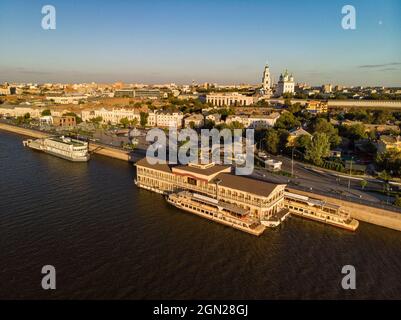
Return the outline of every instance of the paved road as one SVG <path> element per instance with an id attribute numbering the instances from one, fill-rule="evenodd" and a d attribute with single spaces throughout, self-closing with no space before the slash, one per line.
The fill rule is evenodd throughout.
<path id="1" fill-rule="evenodd" d="M 310 166 L 294 161 L 294 178 L 287 177 L 282 175 L 269 173 L 264 169 L 256 169 L 254 176 L 278 183 L 286 183 L 293 187 L 298 186 L 309 189 L 311 191 L 327 192 L 329 194 L 339 196 L 344 196 L 360 200 L 365 200 L 370 202 L 385 203 L 389 200 L 390 204 L 392 200 L 390 196 L 387 200 L 387 196 L 368 191 L 383 190 L 383 184 L 379 181 L 375 179 L 366 179 L 368 184 L 365 190 L 361 189 L 360 180 L 347 177 L 347 174 L 329 172 L 322 170 L 311 168 Z M 287 172 L 291 172 L 291 159 L 281 156 L 271 157 L 273 158 L 282 161 L 283 165 L 282 169 Z M 350 188 L 348 190 L 348 184 L 350 184 Z"/>

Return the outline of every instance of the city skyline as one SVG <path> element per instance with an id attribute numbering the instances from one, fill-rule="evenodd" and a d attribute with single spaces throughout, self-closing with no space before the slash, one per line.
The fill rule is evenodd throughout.
<path id="1" fill-rule="evenodd" d="M 292 1 L 281 3 L 270 1 L 253 1 L 249 3 L 238 1 L 205 2 L 201 4 L 187 1 L 160 2 L 130 2 L 96 3 L 90 0 L 85 3 L 52 1 L 56 9 L 57 30 L 42 30 L 41 25 L 43 2 L 37 1 L 26 2 L 0 3 L 0 25 L 4 43 L 0 65 L 0 81 L 19 82 L 109 82 L 121 81 L 129 83 L 189 83 L 193 80 L 198 83 L 261 83 L 263 68 L 267 61 L 270 66 L 273 82 L 277 83 L 280 73 L 287 69 L 294 74 L 295 82 L 306 82 L 312 85 L 327 83 L 346 85 L 381 86 L 401 86 L 401 69 L 400 46 L 401 24 L 397 17 L 401 11 L 401 3 L 390 0 L 384 8 L 371 1 L 353 1 L 352 5 L 356 8 L 356 30 L 344 30 L 341 26 L 343 2 L 318 3 L 311 1 L 302 4 Z"/>

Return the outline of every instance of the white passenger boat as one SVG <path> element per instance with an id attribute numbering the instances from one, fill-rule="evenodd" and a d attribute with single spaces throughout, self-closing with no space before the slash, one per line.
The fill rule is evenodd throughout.
<path id="1" fill-rule="evenodd" d="M 237 229 L 258 236 L 262 234 L 265 228 L 257 219 L 251 216 L 249 211 L 237 206 L 206 196 L 199 194 L 186 191 L 180 191 L 182 192 L 173 193 L 167 196 L 166 197 L 167 202 L 178 208 L 197 215 Z"/>
<path id="2" fill-rule="evenodd" d="M 23 141 L 23 145 L 33 149 L 47 153 L 70 161 L 77 162 L 85 162 L 89 161 L 90 157 L 89 150 L 89 146 L 87 142 L 82 141 L 62 136 L 60 137 L 52 137 L 41 139 L 31 140 L 33 139 L 28 139 Z"/>

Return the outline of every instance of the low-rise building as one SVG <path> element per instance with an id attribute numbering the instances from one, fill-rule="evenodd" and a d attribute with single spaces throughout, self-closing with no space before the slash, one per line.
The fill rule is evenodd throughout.
<path id="1" fill-rule="evenodd" d="M 221 122 L 221 114 L 215 113 L 214 114 L 210 114 L 206 116 L 206 120 L 211 121 L 212 121 L 216 124 L 222 123 Z"/>
<path id="2" fill-rule="evenodd" d="M 29 114 L 31 118 L 40 118 L 41 114 L 43 110 L 42 108 L 37 108 L 21 106 L 4 105 L 0 105 L 0 115 L 7 117 L 18 117 L 23 116 L 27 114 Z"/>
<path id="3" fill-rule="evenodd" d="M 308 101 L 306 104 L 306 111 L 310 112 L 308 113 L 316 114 L 327 113 L 328 111 L 328 106 L 327 102 L 323 101 Z"/>
<path id="4" fill-rule="evenodd" d="M 72 127 L 76 126 L 76 117 L 74 116 L 64 116 L 60 117 L 52 117 L 52 125 L 56 127 Z"/>
<path id="5" fill-rule="evenodd" d="M 184 119 L 184 126 L 187 128 L 199 128 L 203 126 L 204 124 L 204 116 L 201 114 L 193 114 L 185 118 Z"/>
<path id="6" fill-rule="evenodd" d="M 256 98 L 251 96 L 247 96 L 239 93 L 238 92 L 235 92 L 231 93 L 215 93 L 207 94 L 206 97 L 206 102 L 212 104 L 216 106 L 247 106 L 252 105 L 255 101 L 256 103 Z"/>
<path id="7" fill-rule="evenodd" d="M 301 128 L 297 128 L 289 131 L 287 146 L 291 147 L 295 146 L 296 139 L 303 135 L 305 135 L 311 138 L 312 138 L 312 135 L 308 132 L 305 130 Z"/>
<path id="8" fill-rule="evenodd" d="M 16 94 L 16 87 L 12 87 L 12 86 L 7 85 L 5 86 L 0 86 L 0 95 L 9 95 Z"/>
<path id="9" fill-rule="evenodd" d="M 162 95 L 160 90 L 158 89 L 136 89 L 127 88 L 123 89 L 117 90 L 114 93 L 114 97 L 138 98 L 140 98 L 145 99 L 143 98 L 152 99 L 157 99 L 161 98 Z"/>
<path id="10" fill-rule="evenodd" d="M 140 113 L 133 109 L 117 108 L 110 110 L 103 108 L 96 110 L 84 110 L 81 112 L 83 121 L 87 121 L 94 118 L 101 117 L 103 123 L 119 124 L 121 120 L 125 118 L 129 121 L 134 121 L 135 118 L 139 125 L 140 119 Z"/>
<path id="11" fill-rule="evenodd" d="M 248 121 L 246 127 L 249 128 L 255 128 L 253 129 L 260 128 L 264 128 L 273 127 L 280 116 L 279 112 L 274 112 L 268 115 L 253 115 L 249 116 Z"/>
<path id="12" fill-rule="evenodd" d="M 83 101 L 87 100 L 87 96 L 83 95 L 75 95 L 71 94 L 73 95 L 54 96 L 47 96 L 46 99 L 50 101 L 54 101 L 54 103 L 59 104 L 77 104 L 81 101 Z"/>
<path id="13" fill-rule="evenodd" d="M 148 121 L 147 125 L 149 126 L 160 127 L 168 128 L 169 127 L 181 128 L 182 126 L 184 116 L 182 112 L 172 112 L 160 110 L 157 110 L 157 111 L 149 113 L 148 117 Z"/>
<path id="14" fill-rule="evenodd" d="M 383 153 L 389 151 L 401 151 L 401 136 L 382 135 L 377 143 L 377 150 L 379 153 Z"/>

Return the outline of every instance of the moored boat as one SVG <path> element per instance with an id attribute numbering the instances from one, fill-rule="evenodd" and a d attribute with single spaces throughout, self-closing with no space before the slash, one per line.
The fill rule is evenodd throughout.
<path id="1" fill-rule="evenodd" d="M 166 196 L 167 202 L 178 208 L 197 215 L 237 229 L 258 236 L 262 234 L 265 228 L 257 219 L 251 216 L 249 211 L 234 205 L 209 197 L 199 194 L 186 191 L 180 191 L 182 192 L 172 193 Z"/>
<path id="2" fill-rule="evenodd" d="M 85 162 L 89 161 L 90 157 L 89 150 L 89 146 L 87 142 L 62 136 L 60 137 L 52 137 L 40 139 L 35 140 L 29 139 L 23 141 L 23 145 L 35 150 L 41 151 L 73 162 Z"/>

